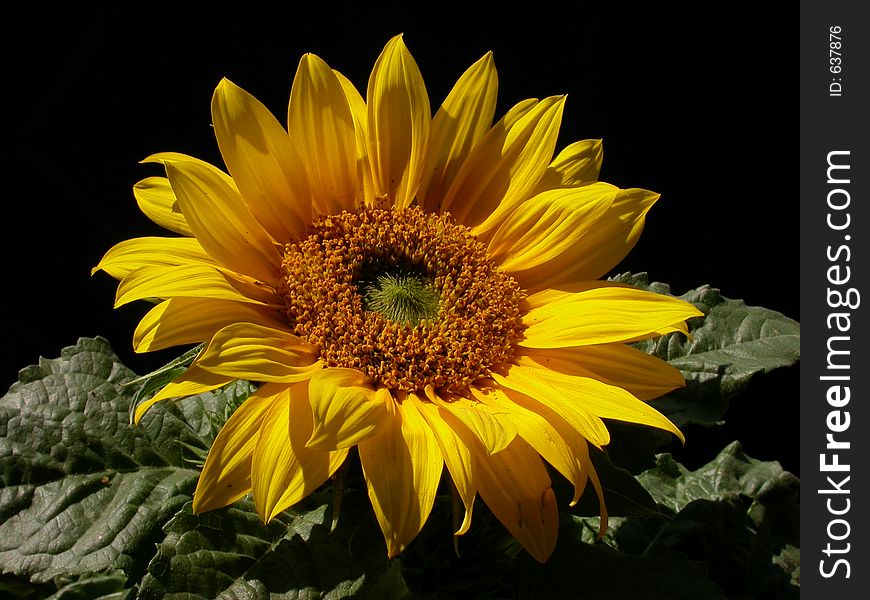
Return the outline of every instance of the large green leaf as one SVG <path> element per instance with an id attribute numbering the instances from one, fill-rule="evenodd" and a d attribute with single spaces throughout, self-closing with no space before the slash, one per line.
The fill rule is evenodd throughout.
<path id="1" fill-rule="evenodd" d="M 295 600 L 305 598 L 337 599 L 356 597 L 374 585 L 387 569 L 388 562 L 382 538 L 373 520 L 362 516 L 360 508 L 368 505 L 359 498 L 360 494 L 350 494 L 344 501 L 345 509 L 335 530 L 331 532 L 331 513 L 323 497 L 315 497 L 272 520 L 268 525 L 261 522 L 251 503 L 245 500 L 227 508 L 199 516 L 192 515 L 187 507 L 173 518 L 164 528 L 166 535 L 149 567 L 137 597 L 141 599 L 176 598 L 239 598 Z M 390 588 L 388 581 L 381 584 L 382 588 Z"/>
<path id="2" fill-rule="evenodd" d="M 742 301 L 724 298 L 717 289 L 705 285 L 679 296 L 704 311 L 705 317 L 689 320 L 691 340 L 680 334 L 667 335 L 656 340 L 640 342 L 638 347 L 665 360 L 680 369 L 688 385 L 652 402 L 654 406 L 680 427 L 694 423 L 709 425 L 720 423 L 731 397 L 745 389 L 755 375 L 795 364 L 800 358 L 800 324 L 776 311 L 747 305 Z M 667 284 L 649 282 L 645 273 L 620 275 L 613 280 L 664 294 L 671 294 Z"/>
<path id="3" fill-rule="evenodd" d="M 3 574 L 34 583 L 49 583 L 60 590 L 68 586 L 54 578 L 80 576 L 84 578 L 65 593 L 75 597 L 74 589 L 96 589 L 98 581 L 85 582 L 91 574 L 122 572 L 135 579 L 141 576 L 162 535 L 161 528 L 189 499 L 199 473 L 189 464 L 200 457 L 190 451 L 206 449 L 214 429 L 208 413 L 220 413 L 235 390 L 200 395 L 175 404 L 165 403 L 146 414 L 139 426 L 130 425 L 129 412 L 136 386 L 127 385 L 135 376 L 118 361 L 105 339 L 82 339 L 75 346 L 64 349 L 58 359 L 41 359 L 39 364 L 25 369 L 0 403 L 0 475 L 3 485 L 0 495 L 0 563 Z"/>
<path id="4" fill-rule="evenodd" d="M 516 599 L 527 600 L 561 598 L 575 598 L 587 600 L 727 600 L 723 590 L 707 578 L 707 567 L 702 563 L 694 562 L 675 552 L 662 552 L 639 556 L 622 553 L 603 544 L 592 544 L 581 542 L 576 523 L 569 523 L 561 527 L 559 540 L 553 557 L 542 566 L 525 556 L 519 560 L 514 573 Z"/>
<path id="5" fill-rule="evenodd" d="M 694 471 L 689 471 L 677 462 L 668 454 L 658 456 L 656 467 L 639 475 L 637 479 L 660 505 L 675 513 L 680 511 L 690 502 L 697 499 L 722 500 L 742 496 L 750 499 L 759 506 L 785 492 L 790 498 L 798 492 L 799 480 L 774 461 L 760 461 L 747 456 L 738 442 L 733 442 L 723 449 L 714 460 Z"/>
<path id="6" fill-rule="evenodd" d="M 140 597 L 184 597 L 347 598 L 376 585 L 401 597 L 402 577 L 380 577 L 387 569 L 384 543 L 367 501 L 359 501 L 359 493 L 349 493 L 338 529 L 330 533 L 331 519 L 321 496 L 315 506 L 284 513 L 265 526 L 247 501 L 198 517 L 190 514 L 190 499 L 199 473 L 193 464 L 201 460 L 221 422 L 253 389 L 247 382 L 237 382 L 224 389 L 154 406 L 136 427 L 130 423 L 130 410 L 143 382 L 121 364 L 104 339 L 81 339 L 76 346 L 63 350 L 60 357 L 23 370 L 20 379 L 0 401 L 0 474 L 4 483 L 0 496 L 0 591 L 17 597 L 94 598 L 120 599 L 136 588 Z"/>
<path id="7" fill-rule="evenodd" d="M 133 375 L 120 364 L 104 339 L 83 339 L 74 347 L 65 349 L 59 359 L 41 360 L 39 365 L 21 371 L 20 380 L 0 402 L 0 421 L 5 425 L 0 437 L 0 471 L 4 485 L 0 498 L 0 562 L 4 573 L 13 573 L 41 583 L 59 574 L 85 574 L 107 569 L 134 570 L 143 548 L 154 542 L 161 523 L 170 517 L 186 501 L 197 472 L 181 468 L 181 448 L 172 441 L 179 438 L 195 441 L 197 432 L 180 426 L 180 420 L 170 417 L 157 424 L 153 418 L 139 431 L 129 426 L 128 410 L 131 393 L 124 385 Z"/>
<path id="8" fill-rule="evenodd" d="M 641 517 L 624 519 L 619 525 L 612 539 L 621 551 L 642 556 L 679 551 L 693 560 L 707 562 L 710 567 L 710 577 L 731 596 L 770 598 L 795 598 L 798 593 L 796 585 L 799 573 L 799 481 L 775 462 L 759 461 L 744 455 L 738 442 L 728 445 L 711 463 L 691 472 L 667 454 L 659 455 L 656 467 L 637 477 L 670 517 Z"/>

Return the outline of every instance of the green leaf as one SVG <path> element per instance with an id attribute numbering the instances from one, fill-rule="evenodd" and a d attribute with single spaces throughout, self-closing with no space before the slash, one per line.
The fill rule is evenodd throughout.
<path id="1" fill-rule="evenodd" d="M 800 549 L 794 545 L 787 544 L 780 553 L 773 557 L 773 561 L 789 578 L 789 583 L 794 586 L 800 585 Z"/>
<path id="2" fill-rule="evenodd" d="M 656 467 L 638 476 L 638 480 L 659 504 L 666 507 L 675 513 L 680 511 L 690 502 L 697 499 L 722 500 L 743 496 L 762 506 L 784 493 L 793 501 L 799 487 L 799 480 L 793 475 L 783 470 L 779 463 L 772 461 L 766 462 L 750 458 L 742 450 L 739 442 L 733 442 L 723 449 L 715 459 L 692 473 L 677 462 L 668 454 L 658 456 Z M 752 504 L 748 512 L 753 513 Z M 758 519 L 764 518 L 760 513 Z"/>
<path id="3" fill-rule="evenodd" d="M 128 381 L 125 385 L 137 387 L 133 397 L 132 410 L 142 401 L 148 398 L 183 373 L 204 347 L 204 344 L 199 344 L 163 366 L 147 374 Z"/>
<path id="4" fill-rule="evenodd" d="M 705 318 L 690 319 L 689 326 L 692 339 L 688 340 L 681 334 L 671 334 L 657 339 L 637 343 L 638 347 L 669 362 L 683 372 L 687 386 L 651 403 L 680 427 L 694 423 L 708 425 L 719 424 L 728 407 L 728 400 L 746 388 L 752 378 L 758 374 L 795 364 L 800 358 L 800 324 L 776 311 L 746 305 L 744 301 L 724 298 L 717 289 L 705 285 L 679 296 L 704 312 Z M 661 283 L 649 283 L 645 273 L 633 274 L 625 273 L 612 280 L 659 293 L 670 294 L 669 286 Z"/>
<path id="5" fill-rule="evenodd" d="M 177 598 L 223 598 L 286 599 L 319 598 L 335 600 L 363 596 L 387 570 L 388 563 L 382 538 L 372 518 L 365 518 L 360 510 L 369 506 L 362 494 L 357 493 L 345 498 L 345 508 L 336 530 L 330 534 L 331 514 L 324 501 L 328 496 L 315 497 L 293 510 L 284 512 L 266 525 L 261 522 L 250 502 L 242 501 L 230 507 L 198 516 L 191 515 L 188 506 L 165 526 L 166 537 L 158 546 L 158 553 L 151 562 L 138 594 L 138 599 Z M 391 591 L 388 597 L 402 598 L 399 575 L 394 573 L 388 581 L 379 581 L 379 589 Z"/>
<path id="6" fill-rule="evenodd" d="M 558 598 L 581 598 L 585 600 L 658 600 L 666 598 L 673 600 L 726 600 L 723 591 L 707 578 L 707 567 L 702 563 L 694 562 L 675 552 L 660 553 L 637 556 L 621 553 L 603 544 L 590 544 L 580 541 L 576 524 L 569 523 L 561 527 L 556 550 L 548 562 L 542 565 L 525 556 L 521 557 L 514 570 L 515 598 L 526 600 Z"/>
<path id="7" fill-rule="evenodd" d="M 657 466 L 638 477 L 670 518 L 631 518 L 624 521 L 615 533 L 614 538 L 619 549 L 625 552 L 646 556 L 663 552 L 679 551 L 693 560 L 704 561 L 710 565 L 710 577 L 730 595 L 765 598 L 796 598 L 798 593 L 796 583 L 799 572 L 799 481 L 775 462 L 759 461 L 744 455 L 738 442 L 728 445 L 711 463 L 691 472 L 666 454 L 659 456 Z"/>
<path id="8" fill-rule="evenodd" d="M 126 575 L 118 572 L 103 574 L 98 574 L 75 578 L 62 586 L 53 594 L 46 600 L 123 600 L 129 596 L 129 590 L 125 591 Z M 56 578 L 55 583 L 59 585 L 66 579 L 71 579 L 68 577 Z"/>
<path id="9" fill-rule="evenodd" d="M 376 598 L 379 600 L 410 600 L 415 597 L 411 593 L 402 575 L 402 565 L 400 559 L 395 559 L 384 574 L 380 576 L 375 584 L 369 593 L 369 598 Z"/>
<path id="10" fill-rule="evenodd" d="M 162 535 L 161 527 L 190 499 L 199 471 L 189 468 L 191 448 L 207 448 L 214 430 L 209 412 L 223 414 L 227 402 L 247 383 L 233 385 L 226 391 L 199 395 L 178 403 L 162 403 L 147 413 L 138 427 L 131 426 L 128 413 L 137 387 L 128 385 L 136 376 L 118 361 L 105 339 L 80 339 L 76 346 L 64 349 L 59 359 L 41 359 L 39 364 L 22 370 L 18 381 L 0 401 L 0 530 L 0 573 L 38 585 L 45 584 L 63 597 L 77 597 L 78 589 L 91 596 L 121 575 L 138 580 Z M 113 573 L 109 579 L 95 579 L 99 573 Z M 75 584 L 57 578 L 80 578 Z"/>

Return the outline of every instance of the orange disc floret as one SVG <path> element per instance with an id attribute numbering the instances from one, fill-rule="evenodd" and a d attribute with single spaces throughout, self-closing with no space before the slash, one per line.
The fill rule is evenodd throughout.
<path id="1" fill-rule="evenodd" d="M 293 332 L 318 348 L 326 365 L 354 368 L 365 372 L 376 385 L 403 391 L 421 390 L 427 385 L 452 393 L 462 393 L 477 379 L 487 376 L 491 367 L 509 360 L 522 333 L 520 303 L 525 295 L 515 280 L 498 270 L 482 245 L 467 227 L 457 225 L 449 214 L 433 214 L 414 207 L 401 211 L 372 209 L 317 218 L 304 240 L 286 244 L 282 266 L 283 282 L 280 291 Z M 405 292 L 400 297 L 383 293 L 387 284 Z M 394 311 L 388 309 L 390 301 L 405 303 Z"/>

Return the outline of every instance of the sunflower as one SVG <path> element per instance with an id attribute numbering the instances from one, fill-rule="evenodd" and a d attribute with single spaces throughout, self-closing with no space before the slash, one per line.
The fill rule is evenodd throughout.
<path id="1" fill-rule="evenodd" d="M 573 485 L 575 503 L 590 482 L 601 502 L 602 529 L 607 525 L 601 485 L 591 462 L 589 444 L 600 450 L 610 439 L 604 418 L 637 423 L 683 434 L 645 401 L 685 384 L 678 370 L 627 344 L 685 328 L 685 320 L 702 314 L 685 301 L 599 280 L 633 247 L 657 194 L 641 189 L 622 189 L 597 181 L 602 157 L 600 139 L 574 142 L 553 158 L 565 97 L 522 100 L 493 125 L 498 77 L 489 52 L 460 77 L 433 118 L 424 81 L 401 36 L 391 38 L 373 66 L 364 99 L 349 80 L 312 53 L 302 57 L 292 85 L 286 128 L 256 99 L 224 78 L 210 104 L 215 134 L 228 172 L 182 153 L 158 153 L 143 161 L 163 165 L 167 177 L 148 177 L 134 186 L 134 196 L 146 217 L 181 236 L 128 239 L 111 248 L 96 268 L 120 280 L 115 306 L 146 298 L 160 300 L 139 322 L 132 342 L 137 353 L 204 341 L 204 347 L 185 373 L 135 409 L 136 422 L 155 402 L 206 392 L 242 378 L 262 384 L 227 420 L 211 445 L 193 498 L 195 514 L 223 507 L 251 493 L 257 512 L 267 522 L 305 497 L 336 473 L 356 446 L 373 509 L 392 558 L 413 540 L 428 518 L 445 467 L 465 513 L 455 535 L 468 531 L 477 494 L 533 558 L 545 562 L 555 547 L 558 522 L 557 505 L 545 461 Z"/>

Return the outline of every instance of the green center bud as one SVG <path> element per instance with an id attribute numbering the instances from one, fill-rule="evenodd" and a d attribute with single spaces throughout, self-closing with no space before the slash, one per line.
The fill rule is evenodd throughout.
<path id="1" fill-rule="evenodd" d="M 388 271 L 378 275 L 371 281 L 364 282 L 361 286 L 364 309 L 382 314 L 387 319 L 393 322 L 414 325 L 437 316 L 440 297 L 432 281 L 424 274 L 405 271 L 393 272 Z"/>

